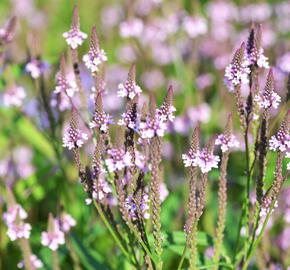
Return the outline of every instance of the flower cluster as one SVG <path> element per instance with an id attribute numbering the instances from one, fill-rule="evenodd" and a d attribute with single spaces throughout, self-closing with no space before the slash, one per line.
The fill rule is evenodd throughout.
<path id="1" fill-rule="evenodd" d="M 43 62 L 40 60 L 36 58 L 32 59 L 26 64 L 25 69 L 26 72 L 30 73 L 31 77 L 35 79 L 39 78 L 41 74 L 43 74 L 47 67 L 47 65 Z"/>
<path id="2" fill-rule="evenodd" d="M 66 93 L 69 97 L 73 97 L 75 93 L 79 91 L 78 87 L 73 74 L 72 73 L 64 74 L 64 72 L 60 71 L 56 76 L 56 86 L 54 92 L 56 94 L 62 93 Z"/>
<path id="3" fill-rule="evenodd" d="M 43 246 L 47 246 L 52 250 L 57 250 L 59 246 L 60 245 L 65 244 L 65 236 L 63 231 L 61 231 L 58 220 L 55 219 L 50 222 L 49 230 L 46 232 L 42 232 L 41 237 L 41 243 Z"/>
<path id="4" fill-rule="evenodd" d="M 212 151 L 207 147 L 206 147 L 201 150 L 199 150 L 193 151 L 191 148 L 187 154 L 183 154 L 182 157 L 184 164 L 185 167 L 198 167 L 200 168 L 202 173 L 206 173 L 210 171 L 211 171 L 212 168 L 218 168 L 218 163 L 220 160 L 219 156 L 214 155 Z"/>
<path id="5" fill-rule="evenodd" d="M 117 148 L 113 148 L 108 150 L 108 154 L 110 157 L 105 160 L 105 163 L 108 168 L 109 171 L 112 172 L 121 170 L 126 167 L 132 166 L 132 158 L 130 153 L 129 152 L 125 152 L 125 150 Z"/>
<path id="6" fill-rule="evenodd" d="M 36 255 L 32 254 L 30 257 L 30 262 L 32 266 L 34 269 L 38 269 L 43 267 L 43 263 L 42 262 Z M 22 261 L 18 263 L 17 266 L 19 268 L 25 268 L 25 263 L 26 262 Z"/>
<path id="7" fill-rule="evenodd" d="M 139 204 L 138 206 L 138 204 L 134 198 L 130 197 L 130 196 L 125 199 L 125 205 L 128 212 L 132 220 L 136 220 L 141 217 L 137 215 L 140 213 L 144 219 L 149 219 L 150 217 L 149 208 L 150 210 L 149 202 L 150 204 L 149 197 L 147 194 L 143 194 L 143 195 Z"/>
<path id="8" fill-rule="evenodd" d="M 108 195 L 112 193 L 112 190 L 108 183 L 104 180 L 106 179 L 99 178 L 98 180 L 93 183 L 93 185 L 92 198 L 95 200 L 103 201 L 102 200 L 108 197 Z M 90 205 L 92 203 L 92 199 L 91 198 L 87 198 L 85 201 L 87 205 Z"/>
<path id="9" fill-rule="evenodd" d="M 65 38 L 67 43 L 72 49 L 76 49 L 78 46 L 82 45 L 84 40 L 87 38 L 87 34 L 80 31 L 79 17 L 78 14 L 77 6 L 75 4 L 73 14 L 73 21 L 70 30 L 67 32 L 63 33 L 63 37 Z"/>
<path id="10" fill-rule="evenodd" d="M 14 85 L 7 89 L 3 95 L 3 102 L 4 106 L 9 107 L 13 106 L 18 107 L 22 106 L 24 98 L 26 97 L 26 93 L 23 87 Z"/>
<path id="11" fill-rule="evenodd" d="M 236 52 L 232 61 L 232 63 L 227 66 L 225 72 L 226 83 L 228 84 L 229 91 L 233 91 L 235 86 L 237 86 L 241 84 L 247 84 L 249 81 L 248 75 L 250 74 L 249 61 L 245 55 L 244 50 L 245 52 L 244 44 L 241 45 L 241 46 Z"/>
<path id="12" fill-rule="evenodd" d="M 101 49 L 102 50 L 98 50 L 98 51 L 91 48 L 90 48 L 89 52 L 83 56 L 83 60 L 87 68 L 93 73 L 98 71 L 99 70 L 98 66 L 103 62 L 105 62 L 107 61 L 107 57 L 105 51 Z"/>
<path id="13" fill-rule="evenodd" d="M 27 218 L 27 214 L 26 212 L 20 205 L 16 204 L 13 204 L 8 207 L 7 211 L 3 215 L 4 222 L 5 222 L 8 228 L 7 233 L 11 241 L 15 241 L 14 240 L 23 238 L 27 239 L 30 237 L 31 225 L 27 223 L 24 223 L 23 220 Z"/>
<path id="14" fill-rule="evenodd" d="M 117 124 L 121 126 L 125 126 L 134 130 L 138 129 L 137 128 L 137 126 L 136 119 L 134 118 L 138 117 L 138 115 L 134 116 L 134 114 L 132 110 L 128 110 L 127 112 L 122 114 L 120 119 Z"/>
<path id="15" fill-rule="evenodd" d="M 217 145 L 221 145 L 221 148 L 222 152 L 226 152 L 230 150 L 230 148 L 237 147 L 239 147 L 239 142 L 234 135 L 220 134 L 217 138 L 215 144 Z"/>
<path id="16" fill-rule="evenodd" d="M 142 139 L 150 139 L 154 137 L 155 136 L 163 137 L 167 128 L 167 126 L 166 122 L 163 121 L 156 115 L 157 116 L 153 118 L 149 116 L 147 116 L 146 121 L 141 121 L 139 125 L 139 132 Z"/>
<path id="17" fill-rule="evenodd" d="M 139 96 L 142 91 L 141 89 L 135 82 L 131 81 L 128 81 L 124 84 L 120 83 L 118 86 L 118 93 L 117 93 L 119 97 L 129 97 L 127 98 L 132 99 L 136 96 Z"/>
<path id="18" fill-rule="evenodd" d="M 101 131 L 106 132 L 107 132 L 108 129 L 110 124 L 113 124 L 113 120 L 111 116 L 110 115 L 105 113 L 104 111 L 96 110 L 94 113 L 93 119 L 89 124 L 91 129 L 92 128 L 96 128 L 96 127 L 100 129 Z"/>
<path id="19" fill-rule="evenodd" d="M 85 141 L 88 140 L 88 135 L 80 130 L 80 129 L 75 128 L 73 125 L 71 125 L 67 132 L 64 134 L 63 139 L 63 147 L 67 147 L 70 150 L 82 147 Z"/>
<path id="20" fill-rule="evenodd" d="M 58 218 L 54 219 L 58 222 L 60 230 L 64 232 L 69 232 L 72 226 L 73 228 L 76 224 L 76 222 L 69 214 L 65 213 L 61 213 L 63 214 Z"/>

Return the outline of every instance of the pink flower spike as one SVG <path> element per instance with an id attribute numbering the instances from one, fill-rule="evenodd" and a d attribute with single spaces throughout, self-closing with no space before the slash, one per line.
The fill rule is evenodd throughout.
<path id="1" fill-rule="evenodd" d="M 59 224 L 57 220 L 53 218 L 53 217 L 50 213 L 49 217 L 48 226 L 48 231 L 46 232 L 42 232 L 41 237 L 41 243 L 43 246 L 47 246 L 52 250 L 54 251 L 58 249 L 59 245 L 61 245 L 65 243 L 65 239 L 64 234 L 60 229 Z"/>
<path id="2" fill-rule="evenodd" d="M 74 5 L 73 15 L 71 27 L 69 31 L 64 33 L 63 34 L 64 39 L 65 37 L 67 43 L 72 49 L 76 49 L 78 46 L 82 45 L 84 41 L 87 37 L 87 34 L 80 31 L 80 27 L 78 11 L 77 5 Z"/>
<path id="3" fill-rule="evenodd" d="M 96 26 L 93 26 L 91 36 L 91 41 L 90 45 L 89 52 L 83 56 L 83 60 L 86 66 L 91 72 L 92 73 L 97 72 L 99 69 L 99 65 L 102 63 L 107 61 L 107 57 L 105 51 L 99 48 L 99 45 L 96 30 Z"/>

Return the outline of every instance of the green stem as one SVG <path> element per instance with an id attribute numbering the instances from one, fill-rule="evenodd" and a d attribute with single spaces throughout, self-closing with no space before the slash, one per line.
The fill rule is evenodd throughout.
<path id="1" fill-rule="evenodd" d="M 188 248 L 186 244 L 186 246 L 184 248 L 181 259 L 180 260 L 177 270 L 181 270 L 182 268 L 182 267 L 186 254 Z"/>
<path id="2" fill-rule="evenodd" d="M 275 201 L 277 200 L 273 199 L 271 206 L 264 222 L 263 225 L 262 229 L 259 235 L 254 243 L 249 249 L 244 263 L 243 264 L 242 270 L 247 270 L 247 267 L 249 263 L 253 253 L 254 252 L 262 237 L 266 228 L 267 224 L 271 214 L 274 207 Z"/>
<path id="3" fill-rule="evenodd" d="M 113 229 L 103 212 L 101 208 L 95 200 L 93 201 L 96 208 L 102 220 L 112 236 L 119 247 L 128 260 L 135 266 L 135 263 L 132 263 L 132 261 L 130 255 L 127 251 L 123 245 L 121 241 Z"/>

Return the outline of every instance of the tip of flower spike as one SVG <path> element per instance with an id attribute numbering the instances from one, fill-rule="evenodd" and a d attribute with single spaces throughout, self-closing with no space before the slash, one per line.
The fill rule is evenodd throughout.
<path id="1" fill-rule="evenodd" d="M 128 76 L 128 80 L 135 82 L 136 78 L 136 64 L 137 63 L 133 62 L 129 70 Z"/>
<path id="2" fill-rule="evenodd" d="M 272 68 L 270 68 L 267 76 L 267 80 L 265 90 L 271 93 L 272 92 L 274 91 L 274 81 L 273 72 Z"/>
<path id="3" fill-rule="evenodd" d="M 171 85 L 169 85 L 166 96 L 165 101 L 168 105 L 172 105 L 173 101 L 173 86 Z"/>
<path id="4" fill-rule="evenodd" d="M 96 29 L 96 25 L 95 24 L 92 28 L 91 35 L 91 45 L 92 49 L 96 50 L 97 52 L 99 49 L 99 43 Z"/>
<path id="5" fill-rule="evenodd" d="M 103 110 L 103 106 L 101 93 L 99 92 L 97 95 L 95 103 L 96 109 L 96 111 L 102 112 Z"/>
<path id="6" fill-rule="evenodd" d="M 153 94 L 151 94 L 150 97 L 149 106 L 149 110 L 151 117 L 155 117 L 156 109 L 156 102 L 155 98 Z"/>
<path id="7" fill-rule="evenodd" d="M 191 148 L 195 153 L 199 148 L 199 143 L 200 131 L 200 127 L 201 126 L 197 125 L 194 130 L 192 135 L 191 144 Z"/>
<path id="8" fill-rule="evenodd" d="M 227 119 L 225 130 L 225 133 L 229 136 L 231 136 L 232 135 L 233 125 L 232 117 L 232 113 L 229 113 Z"/>
<path id="9" fill-rule="evenodd" d="M 49 213 L 48 220 L 48 232 L 53 232 L 54 230 L 54 218 L 52 213 Z"/>
<path id="10" fill-rule="evenodd" d="M 124 148 L 123 147 L 123 128 L 122 126 L 118 126 L 117 129 L 115 140 L 115 144 L 114 142 L 115 148 L 120 149 Z"/>
<path id="11" fill-rule="evenodd" d="M 73 10 L 72 24 L 71 27 L 73 29 L 78 30 L 80 26 L 79 19 L 78 8 L 77 4 L 75 4 Z"/>
<path id="12" fill-rule="evenodd" d="M 211 154 L 214 150 L 216 140 L 218 136 L 217 134 L 216 134 L 212 136 L 209 140 L 206 147 Z"/>
<path id="13" fill-rule="evenodd" d="M 65 54 L 63 53 L 61 54 L 60 63 L 60 70 L 61 74 L 65 76 L 66 64 Z"/>
<path id="14" fill-rule="evenodd" d="M 8 185 L 6 185 L 7 202 L 8 206 L 11 206 L 16 204 L 16 201 L 14 196 L 13 193 Z"/>
<path id="15" fill-rule="evenodd" d="M 245 49 L 245 42 L 242 42 L 242 43 L 238 49 L 236 51 L 233 58 L 232 63 L 233 64 L 237 63 L 240 64 L 242 63 L 244 55 Z"/>
<path id="16" fill-rule="evenodd" d="M 17 18 L 18 17 L 14 16 L 13 17 L 12 16 L 8 22 L 7 31 L 10 33 L 14 32 L 15 28 L 16 28 Z"/>

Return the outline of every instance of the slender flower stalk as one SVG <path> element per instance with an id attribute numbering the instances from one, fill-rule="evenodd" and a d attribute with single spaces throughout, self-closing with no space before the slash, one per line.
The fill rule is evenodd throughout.
<path id="1" fill-rule="evenodd" d="M 237 146 L 237 142 L 233 136 L 232 131 L 232 115 L 230 114 L 228 118 L 225 130 L 225 134 L 221 134 L 224 136 L 219 136 L 217 140 L 216 139 L 216 144 L 221 144 L 222 154 L 222 160 L 220 168 L 219 187 L 218 195 L 219 201 L 218 217 L 218 221 L 216 231 L 216 236 L 214 245 L 214 249 L 213 262 L 218 264 L 220 257 L 221 249 L 223 240 L 226 217 L 227 192 L 227 169 L 229 154 L 230 147 Z M 216 266 L 212 269 L 218 269 L 218 266 Z"/>
<path id="2" fill-rule="evenodd" d="M 163 236 L 161 232 L 161 222 L 160 218 L 161 214 L 160 186 L 160 170 L 159 166 L 161 161 L 161 141 L 158 136 L 154 136 L 151 141 L 150 154 L 152 166 L 151 171 L 151 180 L 149 188 L 151 190 L 149 191 L 151 203 L 152 220 L 154 241 L 155 250 L 157 255 L 157 264 L 156 266 L 157 270 L 161 270 L 163 263 L 161 256 L 163 251 L 162 244 L 163 240 Z M 152 119 L 155 119 L 156 106 L 155 101 L 153 97 L 151 97 L 150 104 L 150 110 Z"/>

